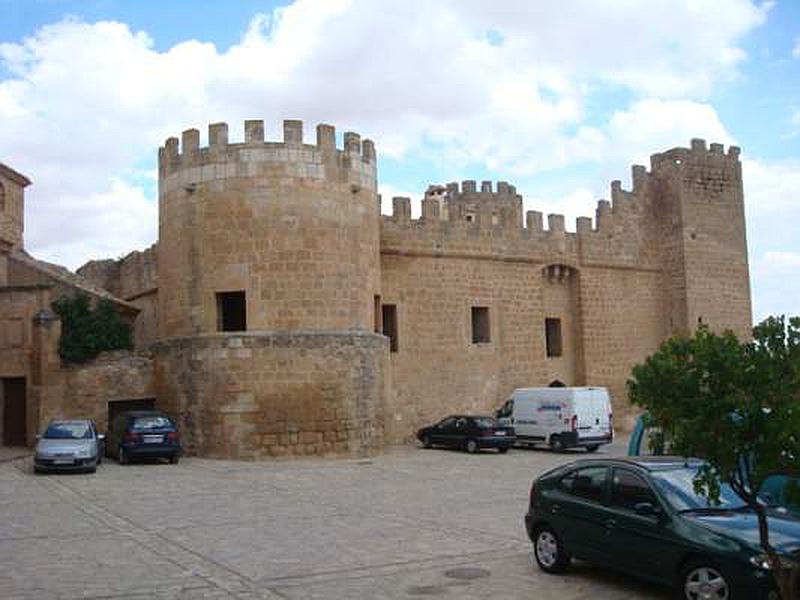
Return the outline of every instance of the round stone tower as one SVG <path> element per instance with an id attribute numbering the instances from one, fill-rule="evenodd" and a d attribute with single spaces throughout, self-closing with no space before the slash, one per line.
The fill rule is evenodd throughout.
<path id="1" fill-rule="evenodd" d="M 337 150 L 333 126 L 318 125 L 316 145 L 304 144 L 302 121 L 284 121 L 283 143 L 265 142 L 263 121 L 246 121 L 244 143 L 229 143 L 226 123 L 209 125 L 209 147 L 200 149 L 198 130 L 184 131 L 181 142 L 171 137 L 159 151 L 159 209 L 158 282 L 160 342 L 156 345 L 158 403 L 181 417 L 190 451 L 213 456 L 246 457 L 293 454 L 362 454 L 382 445 L 383 362 L 386 355 L 386 339 L 376 333 L 376 302 L 380 295 L 379 206 L 376 190 L 376 160 L 373 142 L 345 132 L 343 150 Z"/>

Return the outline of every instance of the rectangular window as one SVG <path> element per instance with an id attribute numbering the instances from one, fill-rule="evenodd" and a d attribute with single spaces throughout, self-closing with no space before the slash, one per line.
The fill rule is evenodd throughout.
<path id="1" fill-rule="evenodd" d="M 558 357 L 562 356 L 562 345 L 561 320 L 556 318 L 545 318 L 546 349 L 547 357 Z"/>
<path id="2" fill-rule="evenodd" d="M 230 292 L 219 292 L 216 294 L 217 306 L 217 323 L 218 331 L 228 332 L 233 331 L 246 331 L 246 300 L 244 291 L 232 291 Z"/>
<path id="3" fill-rule="evenodd" d="M 489 307 L 472 307 L 471 313 L 472 327 L 472 343 L 486 343 L 490 342 L 490 332 Z"/>
<path id="4" fill-rule="evenodd" d="M 398 328 L 397 309 L 396 305 L 383 304 L 382 309 L 382 329 L 383 335 L 387 336 L 390 340 L 390 352 L 398 352 Z"/>

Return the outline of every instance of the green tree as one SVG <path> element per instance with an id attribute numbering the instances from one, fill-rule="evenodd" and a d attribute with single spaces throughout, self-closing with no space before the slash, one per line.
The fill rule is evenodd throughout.
<path id="1" fill-rule="evenodd" d="M 753 329 L 753 341 L 741 342 L 729 331 L 719 336 L 703 326 L 691 337 L 675 337 L 664 342 L 657 352 L 635 367 L 628 385 L 631 401 L 647 410 L 651 422 L 660 428 L 669 441 L 672 454 L 703 458 L 706 462 L 695 479 L 695 487 L 712 505 L 718 502 L 721 481 L 727 482 L 758 517 L 760 541 L 783 599 L 798 599 L 799 565 L 781 561 L 770 541 L 767 513 L 758 493 L 766 478 L 777 473 L 800 478 L 800 318 L 769 317 Z M 788 492 L 792 498 L 800 498 L 800 486 L 795 483 Z"/>
<path id="2" fill-rule="evenodd" d="M 64 362 L 81 363 L 91 360 L 103 351 L 132 348 L 131 327 L 121 318 L 112 301 L 104 298 L 99 300 L 96 307 L 92 309 L 90 297 L 84 292 L 78 292 L 71 296 L 62 295 L 52 303 L 52 308 L 61 319 L 62 329 L 59 344 L 59 354 Z"/>

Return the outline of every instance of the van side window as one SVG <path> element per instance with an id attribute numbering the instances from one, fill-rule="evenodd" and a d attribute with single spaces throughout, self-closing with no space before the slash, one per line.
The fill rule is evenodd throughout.
<path id="1" fill-rule="evenodd" d="M 607 467 L 588 467 L 573 471 L 562 478 L 560 482 L 560 486 L 563 491 L 573 496 L 596 502 L 602 502 L 605 494 L 607 471 Z"/>

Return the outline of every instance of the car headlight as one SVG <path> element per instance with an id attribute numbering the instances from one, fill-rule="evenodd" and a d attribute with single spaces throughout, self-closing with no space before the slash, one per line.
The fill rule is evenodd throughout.
<path id="1" fill-rule="evenodd" d="M 760 554 L 749 557 L 749 561 L 752 565 L 764 570 L 771 570 L 771 567 L 768 556 L 764 554 Z"/>
<path id="2" fill-rule="evenodd" d="M 87 458 L 91 455 L 88 449 L 80 449 L 75 452 L 75 456 L 81 458 Z"/>
<path id="3" fill-rule="evenodd" d="M 769 560 L 766 554 L 761 554 L 757 555 L 751 556 L 749 560 L 752 565 L 764 570 L 771 570 Z M 779 556 L 778 559 L 782 567 L 788 569 L 795 568 L 798 564 L 797 562 L 786 556 Z"/>

